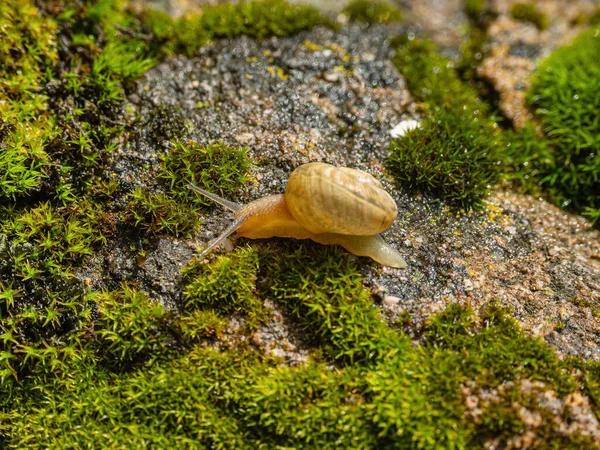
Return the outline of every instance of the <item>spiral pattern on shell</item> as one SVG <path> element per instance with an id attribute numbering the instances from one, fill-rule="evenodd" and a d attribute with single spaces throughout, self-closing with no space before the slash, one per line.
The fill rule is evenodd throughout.
<path id="1" fill-rule="evenodd" d="M 293 217 L 302 225 L 314 234 L 335 233 L 349 235 L 375 235 L 390 227 L 397 215 L 397 207 L 391 196 L 382 188 L 381 183 L 369 174 L 357 169 L 338 167 L 323 163 L 308 163 L 299 167 L 290 175 L 285 194 L 286 203 Z"/>

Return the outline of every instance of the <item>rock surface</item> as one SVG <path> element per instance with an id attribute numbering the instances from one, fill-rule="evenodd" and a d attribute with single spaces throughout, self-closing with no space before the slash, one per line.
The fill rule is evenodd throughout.
<path id="1" fill-rule="evenodd" d="M 249 147 L 255 165 L 252 184 L 235 199 L 244 202 L 283 191 L 289 174 L 296 166 L 313 160 L 364 169 L 380 179 L 399 205 L 399 217 L 383 237 L 407 256 L 407 270 L 383 268 L 363 257 L 363 274 L 375 300 L 393 323 L 408 312 L 413 319 L 409 332 L 418 340 L 420 323 L 452 302 L 464 302 L 477 306 L 496 301 L 511 308 L 524 329 L 534 335 L 542 336 L 562 354 L 600 359 L 600 233 L 589 230 L 589 224 L 542 201 L 499 188 L 483 211 L 457 214 L 434 199 L 407 193 L 390 181 L 384 168 L 390 131 L 401 121 L 419 118 L 418 106 L 412 101 L 404 81 L 389 61 L 388 39 L 401 31 L 397 26 L 373 26 L 367 29 L 357 25 L 346 25 L 338 32 L 319 29 L 293 37 L 259 42 L 245 38 L 217 42 L 203 49 L 193 60 L 175 56 L 149 71 L 129 96 L 129 106 L 144 117 L 159 104 L 179 107 L 187 124 L 187 137 L 203 144 L 216 140 Z M 177 305 L 179 269 L 191 258 L 195 250 L 217 235 L 231 219 L 221 208 L 214 208 L 200 233 L 190 242 L 162 238 L 151 247 L 141 268 L 131 271 L 133 256 L 117 242 L 104 257 L 104 271 L 142 282 L 153 297 L 173 306 Z M 142 121 L 132 133 L 135 138 L 120 150 L 113 169 L 122 183 L 145 184 L 158 170 L 158 155 L 168 151 L 168 144 L 155 141 Z M 293 336 L 281 327 L 287 326 L 275 311 L 274 323 L 257 333 L 256 339 L 269 351 L 276 351 L 294 361 L 305 358 L 271 344 L 272 336 L 283 335 L 294 349 Z M 277 248 L 280 241 L 274 239 L 256 243 Z M 136 168 L 138 174 L 132 179 L 130 168 Z M 498 17 L 497 25 L 509 19 Z"/>

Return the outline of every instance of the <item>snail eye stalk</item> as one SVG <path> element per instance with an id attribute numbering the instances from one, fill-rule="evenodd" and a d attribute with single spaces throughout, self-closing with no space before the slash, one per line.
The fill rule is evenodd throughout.
<path id="1" fill-rule="evenodd" d="M 233 202 L 232 202 L 205 190 L 200 188 L 192 183 L 188 183 L 187 186 L 190 189 L 210 199 L 228 209 L 234 212 L 238 212 L 243 206 Z"/>
<path id="2" fill-rule="evenodd" d="M 241 226 L 245 219 L 246 218 L 242 217 L 237 219 L 220 234 L 219 236 L 209 243 L 207 247 L 199 254 L 197 258 L 201 260 L 205 256 L 212 251 L 212 249 L 218 245 L 226 239 L 233 233 Z"/>

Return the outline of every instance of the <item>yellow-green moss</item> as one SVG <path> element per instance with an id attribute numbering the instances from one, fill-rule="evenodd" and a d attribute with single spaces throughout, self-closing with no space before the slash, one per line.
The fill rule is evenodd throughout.
<path id="1" fill-rule="evenodd" d="M 600 36 L 596 28 L 584 32 L 569 45 L 559 48 L 541 63 L 536 71 L 528 97 L 528 101 L 541 126 L 542 136 L 538 136 L 531 126 L 507 135 L 510 147 L 506 150 L 509 159 L 508 177 L 519 180 L 531 192 L 541 191 L 555 204 L 588 214 L 594 222 L 600 218 L 600 184 L 598 177 L 600 170 L 600 135 L 597 130 L 600 119 L 600 98 L 597 94 L 600 90 L 600 79 L 598 75 L 600 68 Z"/>
<path id="2" fill-rule="evenodd" d="M 124 284 L 121 290 L 101 293 L 93 297 L 98 317 L 94 322 L 95 332 L 95 341 L 106 364 L 113 365 L 117 368 L 126 367 L 137 361 L 143 361 L 149 358 L 154 354 L 159 354 L 165 351 L 165 347 L 172 346 L 176 343 L 175 339 L 171 331 L 173 319 L 161 304 L 151 301 L 146 293 Z"/>
<path id="3" fill-rule="evenodd" d="M 296 367 L 277 367 L 277 359 L 267 358 L 250 345 L 223 350 L 191 343 L 169 349 L 172 337 L 177 337 L 191 314 L 171 324 L 164 308 L 151 302 L 143 293 L 129 288 L 102 294 L 93 326 L 81 345 L 101 350 L 77 350 L 82 362 L 71 367 L 70 375 L 37 385 L 39 396 L 18 388 L 0 403 L 2 445 L 8 448 L 55 448 L 97 446 L 201 446 L 248 448 L 302 447 L 319 448 L 473 448 L 489 438 L 505 444 L 525 427 L 520 406 L 542 413 L 545 422 L 533 431 L 541 444 L 557 442 L 564 448 L 594 448 L 590 437 L 576 432 L 565 436 L 535 395 L 519 389 L 520 380 L 540 381 L 560 399 L 582 387 L 595 400 L 598 388 L 598 371 L 594 364 L 576 363 L 580 372 L 571 372 L 572 360 L 561 360 L 545 342 L 525 335 L 504 311 L 490 305 L 475 317 L 470 309 L 453 304 L 424 324 L 420 346 L 413 346 L 401 332 L 386 327 L 364 290 L 353 258 L 334 248 L 291 242 L 283 258 L 267 251 L 238 250 L 233 257 L 240 263 L 217 276 L 191 276 L 196 288 L 205 280 L 213 293 L 223 288 L 213 281 L 224 276 L 244 280 L 243 292 L 253 288 L 253 294 L 281 302 L 289 319 L 296 318 L 305 327 L 306 337 L 316 346 L 318 358 Z M 474 419 L 468 416 L 464 391 L 468 388 L 473 395 L 496 389 L 493 402 L 480 402 L 481 415 Z M 211 309 L 222 310 L 223 305 L 203 303 L 209 322 L 214 322 Z M 222 265 L 229 255 L 209 264 L 209 272 Z M 255 271 L 260 270 L 264 281 L 256 285 Z M 242 268 L 251 261 L 249 272 Z"/>
<path id="4" fill-rule="evenodd" d="M 192 141 L 176 141 L 167 154 L 161 156 L 161 172 L 159 177 L 164 184 L 169 194 L 178 200 L 197 205 L 208 205 L 210 201 L 188 189 L 187 184 L 191 182 L 209 191 L 226 198 L 232 198 L 237 192 L 249 179 L 249 170 L 251 166 L 251 162 L 248 156 L 248 149 L 244 147 L 233 147 L 217 142 L 204 146 Z"/>
<path id="5" fill-rule="evenodd" d="M 505 147 L 502 152 L 504 165 L 504 178 L 512 181 L 520 187 L 526 192 L 540 196 L 543 192 L 541 181 L 556 163 L 554 154 L 548 142 L 539 135 L 531 124 L 526 124 L 522 129 L 508 130 L 505 136 L 506 140 Z"/>
<path id="6" fill-rule="evenodd" d="M 171 197 L 163 193 L 150 193 L 143 189 L 137 188 L 128 195 L 130 200 L 123 216 L 123 220 L 144 232 L 153 233 L 151 234 L 162 232 L 178 237 L 190 237 L 194 232 L 198 230 L 203 221 L 199 218 L 200 210 L 197 206 L 186 204 L 179 204 Z"/>
<path id="7" fill-rule="evenodd" d="M 306 335 L 327 348 L 332 358 L 347 362 L 366 362 L 379 358 L 383 355 L 391 355 L 404 345 L 404 341 L 396 336 L 384 325 L 367 292 L 363 290 L 361 277 L 358 272 L 358 266 L 347 253 L 336 247 L 327 247 L 305 242 L 299 244 L 293 241 L 290 246 L 297 247 L 295 251 L 286 253 L 279 258 L 273 259 L 268 270 L 266 287 L 268 296 L 277 299 L 287 307 L 290 314 L 298 318 L 305 331 Z"/>
<path id="8" fill-rule="evenodd" d="M 49 163 L 44 147 L 47 141 L 53 137 L 54 131 L 45 113 L 47 109 L 47 97 L 39 92 L 43 82 L 45 68 L 57 63 L 56 22 L 50 18 L 39 16 L 37 10 L 30 1 L 18 1 L 8 0 L 0 5 L 0 100 L 0 189 L 0 201 L 6 198 L 12 198 L 37 190 L 45 173 L 44 168 Z"/>
<path id="9" fill-rule="evenodd" d="M 540 30 L 546 30 L 550 24 L 548 16 L 538 10 L 535 3 L 515 3 L 511 6 L 510 13 L 511 17 L 519 21 L 532 23 L 534 25 Z"/>
<path id="10" fill-rule="evenodd" d="M 344 7 L 342 11 L 345 15 L 347 15 L 350 21 L 356 21 L 371 24 L 396 22 L 402 20 L 402 14 L 398 8 L 384 1 L 354 0 Z"/>
<path id="11" fill-rule="evenodd" d="M 184 270 L 185 282 L 182 296 L 187 308 L 192 309 L 209 307 L 226 314 L 239 313 L 246 318 L 249 327 L 253 328 L 268 319 L 269 315 L 256 291 L 256 283 L 258 268 L 258 256 L 257 251 L 251 248 L 247 249 L 240 248 L 230 255 L 221 256 L 211 264 L 206 264 L 194 259 Z"/>
<path id="12" fill-rule="evenodd" d="M 587 18 L 586 23 L 592 26 L 595 26 L 600 25 L 600 7 L 597 7 Z"/>
<path id="13" fill-rule="evenodd" d="M 464 0 L 464 9 L 470 20 L 477 22 L 480 16 L 483 11 L 485 6 L 486 0 Z"/>
<path id="14" fill-rule="evenodd" d="M 324 26 L 335 29 L 339 25 L 334 21 L 321 15 L 318 9 L 307 5 L 287 3 L 283 0 L 262 0 L 254 2 L 242 2 L 238 4 L 225 4 L 204 7 L 201 14 L 191 14 L 176 20 L 162 12 L 148 11 L 142 15 L 143 24 L 156 36 L 157 51 L 162 54 L 182 53 L 191 56 L 202 46 L 216 38 L 232 38 L 236 36 L 245 35 L 259 39 L 263 39 L 274 36 L 288 36 L 318 26 Z"/>
<path id="15" fill-rule="evenodd" d="M 161 167 L 155 188 L 162 191 L 152 191 L 146 188 L 137 188 L 128 194 L 130 200 L 122 216 L 123 221 L 141 230 L 153 233 L 163 232 L 179 237 L 189 237 L 198 229 L 202 222 L 199 218 L 201 207 L 208 204 L 207 200 L 193 192 L 187 186 L 190 181 L 212 192 L 229 198 L 233 197 L 249 178 L 249 170 L 251 162 L 248 156 L 248 149 L 231 147 L 218 142 L 205 146 L 200 145 L 192 141 L 179 140 L 172 143 L 171 149 L 165 154 L 161 155 Z"/>
<path id="16" fill-rule="evenodd" d="M 183 297 L 170 306 L 160 304 L 134 283 L 91 293 L 81 264 L 111 237 L 123 205 L 113 201 L 123 197 L 122 187 L 106 173 L 115 140 L 124 130 L 121 114 L 123 87 L 154 62 L 153 57 L 177 50 L 192 51 L 212 37 L 245 34 L 260 37 L 294 32 L 314 25 L 315 13 L 277 1 L 228 6 L 180 23 L 201 23 L 205 31 L 186 29 L 182 41 L 163 35 L 163 41 L 139 33 L 138 22 L 119 1 L 42 1 L 38 12 L 29 0 L 2 2 L 0 53 L 9 66 L 0 66 L 0 96 L 5 100 L 0 135 L 0 154 L 10 154 L 11 172 L 0 172 L 3 192 L 0 213 L 0 447 L 5 448 L 360 448 L 473 448 L 494 437 L 504 443 L 525 427 L 514 400 L 535 411 L 537 399 L 514 389 L 501 391 L 495 404 L 483 407 L 479 420 L 466 418 L 462 388 L 468 384 L 485 391 L 529 379 L 542 381 L 560 397 L 582 389 L 598 409 L 600 378 L 598 364 L 558 358 L 549 346 L 524 334 L 503 311 L 489 307 L 477 317 L 467 308 L 452 306 L 423 325 L 418 347 L 401 331 L 387 326 L 364 287 L 359 260 L 336 248 L 288 240 L 275 252 L 264 247 L 243 248 L 206 262 L 191 261 L 182 282 Z M 217 144 L 205 146 L 180 141 L 163 154 L 159 180 L 147 191 L 136 191 L 130 201 L 140 200 L 148 214 L 138 224 L 158 227 L 174 215 L 174 233 L 192 217 L 180 213 L 203 203 L 183 186 L 190 180 L 227 197 L 234 196 L 248 179 L 248 151 Z M 312 355 L 304 366 L 282 367 L 280 358 L 266 357 L 251 338 L 234 344 L 224 342 L 221 335 L 234 312 L 248 322 L 247 333 L 271 319 L 265 299 L 280 305 L 288 325 L 299 326 Z M 464 105 L 471 120 L 484 121 L 481 104 L 455 80 L 444 59 L 419 60 L 413 52 L 404 73 L 414 94 L 427 104 L 426 113 L 440 108 L 449 113 Z M 569 448 L 590 448 L 595 444 L 577 433 L 565 436 L 554 421 L 545 418 L 543 426 L 535 430 L 541 443 Z M 175 139 L 185 131 L 182 127 L 162 128 L 156 123 L 152 131 L 161 139 Z M 21 74 L 1 70 L 19 67 Z M 445 89 L 428 91 L 441 82 Z"/>

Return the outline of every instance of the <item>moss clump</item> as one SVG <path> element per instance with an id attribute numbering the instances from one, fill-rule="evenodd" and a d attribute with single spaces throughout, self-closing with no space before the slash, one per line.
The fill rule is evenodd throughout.
<path id="1" fill-rule="evenodd" d="M 486 0 L 464 0 L 464 9 L 470 20 L 477 22 L 480 16 L 484 10 L 486 2 Z"/>
<path id="2" fill-rule="evenodd" d="M 354 0 L 345 7 L 342 11 L 345 15 L 347 15 L 350 21 L 364 22 L 369 24 L 386 23 L 396 22 L 402 20 L 402 13 L 395 7 L 384 1 Z"/>
<path id="3" fill-rule="evenodd" d="M 465 110 L 471 113 L 477 112 L 476 117 L 482 116 L 487 110 L 487 105 L 478 99 L 476 92 L 462 82 L 454 70 L 449 59 L 436 53 L 434 45 L 427 39 L 410 38 L 406 36 L 400 36 L 391 43 L 397 51 L 392 61 L 406 80 L 409 89 L 413 95 L 430 107 L 444 107 L 456 111 Z"/>
<path id="4" fill-rule="evenodd" d="M 479 203 L 487 194 L 498 179 L 499 171 L 493 156 L 496 152 L 497 136 L 484 134 L 480 125 L 475 119 L 456 114 L 447 110 L 441 109 L 434 112 L 431 117 L 423 121 L 420 127 L 408 133 L 404 138 L 392 141 L 391 154 L 388 160 L 390 168 L 398 181 L 409 188 L 431 192 L 442 197 L 452 204 L 462 207 L 470 207 Z"/>
<path id="5" fill-rule="evenodd" d="M 123 216 L 124 221 L 132 225 L 145 232 L 153 234 L 158 233 L 164 233 L 179 237 L 189 237 L 198 229 L 202 222 L 199 218 L 200 211 L 199 207 L 185 204 L 179 204 L 169 196 L 163 193 L 151 193 L 141 188 L 138 188 L 129 194 L 130 201 Z"/>
<path id="6" fill-rule="evenodd" d="M 49 163 L 44 147 L 47 141 L 53 137 L 54 131 L 44 112 L 47 108 L 46 98 L 41 92 L 45 68 L 57 62 L 58 56 L 56 46 L 56 22 L 49 18 L 39 16 L 37 10 L 30 1 L 9 1 L 0 4 L 0 99 L 0 178 L 0 201 L 26 194 L 37 189 L 45 175 L 45 168 Z"/>
<path id="7" fill-rule="evenodd" d="M 447 58 L 437 54 L 429 41 L 401 38 L 396 40 L 397 52 L 393 59 L 395 65 L 405 78 L 412 93 L 424 103 L 429 116 L 419 127 L 402 138 L 392 141 L 389 162 L 392 173 L 399 182 L 411 188 L 433 193 L 460 207 L 470 207 L 478 204 L 498 179 L 497 158 L 497 146 L 499 138 L 494 119 L 486 116 L 487 108 L 478 98 L 474 90 L 461 81 Z"/>
<path id="8" fill-rule="evenodd" d="M 104 292 L 94 296 L 98 317 L 94 323 L 97 328 L 95 341 L 105 363 L 118 368 L 129 367 L 136 362 L 143 361 L 156 354 L 165 352 L 165 348 L 175 344 L 175 328 L 173 324 L 174 320 L 161 304 L 151 301 L 146 293 L 124 284 L 119 291 Z"/>
<path id="9" fill-rule="evenodd" d="M 183 271 L 185 278 L 183 292 L 183 299 L 187 308 L 194 309 L 201 307 L 213 308 L 226 314 L 241 313 L 246 316 L 249 328 L 254 328 L 269 317 L 268 312 L 263 306 L 263 302 L 257 295 L 255 286 L 257 277 L 258 265 L 258 253 L 252 249 L 239 249 L 230 256 L 222 256 L 210 264 L 203 264 L 195 259 Z"/>
<path id="10" fill-rule="evenodd" d="M 396 336 L 383 324 L 368 295 L 362 288 L 362 279 L 358 272 L 358 267 L 348 254 L 334 247 L 325 247 L 310 243 L 301 243 L 296 250 L 274 260 L 268 270 L 267 287 L 267 295 L 278 300 L 288 307 L 289 313 L 299 319 L 308 336 L 326 348 L 332 358 L 345 362 L 368 362 L 393 353 L 404 346 L 405 342 Z"/>
<path id="11" fill-rule="evenodd" d="M 540 31 L 546 30 L 550 24 L 549 18 L 545 14 L 538 10 L 535 3 L 516 3 L 511 6 L 510 13 L 511 17 L 518 21 L 531 23 L 537 27 Z"/>
<path id="12" fill-rule="evenodd" d="M 0 198 L 15 198 L 18 194 L 23 195 L 38 188 L 42 178 L 45 177 L 45 167 L 49 163 L 46 154 L 43 149 L 45 141 L 50 135 L 45 126 L 41 124 L 32 127 L 21 123 L 10 125 L 5 122 L 0 125 Z"/>
<path id="13" fill-rule="evenodd" d="M 244 2 L 237 4 L 225 4 L 205 7 L 201 14 L 188 15 L 177 20 L 161 12 L 149 11 L 142 16 L 142 20 L 147 28 L 156 36 L 159 52 L 163 54 L 181 53 L 191 56 L 197 52 L 198 48 L 216 38 L 231 38 L 242 35 L 263 39 L 274 36 L 287 36 L 318 26 L 337 28 L 336 22 L 321 15 L 317 8 L 306 5 L 293 5 L 281 0 L 263 0 L 254 2 Z"/>
<path id="14" fill-rule="evenodd" d="M 523 333 L 512 319 L 508 317 L 507 311 L 492 304 L 486 307 L 476 319 L 471 309 L 456 305 L 452 305 L 432 319 L 425 333 L 428 345 L 440 352 L 452 352 L 456 351 L 460 354 L 468 355 L 461 365 L 461 370 L 470 377 L 477 378 L 479 384 L 489 386 L 498 384 L 500 380 L 519 379 L 539 380 L 549 383 L 561 394 L 572 392 L 576 387 L 575 379 L 564 370 L 564 366 L 553 350 L 540 339 L 531 338 Z M 479 367 L 487 367 L 485 372 L 480 372 Z M 478 352 L 482 347 L 486 350 Z"/>
<path id="15" fill-rule="evenodd" d="M 220 335 L 226 327 L 228 322 L 227 319 L 220 316 L 213 310 L 203 310 L 195 309 L 191 314 L 181 317 L 179 321 L 179 325 L 181 328 L 181 334 L 184 339 L 190 342 L 197 342 L 202 339 L 211 338 Z"/>
<path id="16" fill-rule="evenodd" d="M 586 21 L 587 25 L 595 26 L 600 25 L 600 7 L 597 7 L 588 17 Z"/>
<path id="17" fill-rule="evenodd" d="M 552 149 L 546 140 L 539 136 L 534 128 L 531 124 L 527 124 L 524 128 L 507 131 L 505 135 L 506 146 L 503 151 L 504 174 L 504 178 L 510 180 L 519 186 L 526 192 L 535 195 L 542 195 L 542 184 L 540 180 L 554 167 L 556 163 L 554 154 Z"/>
<path id="18" fill-rule="evenodd" d="M 201 222 L 198 218 L 202 206 L 210 204 L 207 200 L 191 191 L 186 185 L 191 181 L 207 190 L 228 198 L 233 196 L 249 179 L 249 170 L 251 166 L 247 148 L 234 148 L 218 142 L 205 146 L 189 141 L 178 140 L 172 143 L 169 153 L 161 156 L 161 166 L 156 189 L 138 188 L 128 194 L 130 200 L 122 217 L 125 222 L 141 230 L 151 233 L 165 233 L 180 237 L 189 237 L 197 230 Z"/>
<path id="19" fill-rule="evenodd" d="M 479 24 L 472 24 L 467 27 L 464 39 L 460 48 L 461 58 L 457 64 L 456 69 L 462 79 L 466 81 L 471 86 L 476 89 L 479 95 L 485 96 L 488 92 L 487 88 L 478 77 L 477 72 L 477 68 L 484 58 L 486 43 L 488 39 L 484 26 Z"/>
<path id="20" fill-rule="evenodd" d="M 191 191 L 186 185 L 191 182 L 209 191 L 229 199 L 250 179 L 249 172 L 251 165 L 247 148 L 236 148 L 217 142 L 204 146 L 192 141 L 176 141 L 169 153 L 161 157 L 161 172 L 159 177 L 164 184 L 169 194 L 175 199 L 189 204 L 208 205 L 209 201 Z"/>
<path id="21" fill-rule="evenodd" d="M 589 30 L 584 32 L 569 45 L 558 49 L 540 64 L 535 74 L 529 96 L 529 102 L 541 124 L 544 134 L 545 142 L 530 150 L 533 162 L 530 169 L 539 171 L 535 175 L 541 185 L 549 194 L 551 200 L 560 205 L 569 207 L 577 211 L 584 211 L 596 220 L 600 217 L 600 182 L 598 176 L 600 172 L 600 135 L 597 130 L 600 119 L 600 79 L 598 75 L 600 68 L 600 39 L 598 30 Z M 543 161 L 541 168 L 534 158 Z M 544 146 L 542 151 L 538 150 L 540 145 Z"/>
<path id="22" fill-rule="evenodd" d="M 151 112 L 148 121 L 148 126 L 150 133 L 153 138 L 167 141 L 181 138 L 186 130 L 186 126 L 184 117 L 180 109 L 171 105 L 159 105 Z"/>
<path id="23" fill-rule="evenodd" d="M 0 347 L 3 356 L 0 360 L 0 373 L 1 383 L 11 379 L 19 379 L 32 372 L 50 370 L 58 371 L 67 366 L 73 348 L 77 346 L 75 336 L 90 316 L 90 307 L 85 285 L 73 275 L 73 266 L 79 263 L 83 257 L 92 253 L 93 248 L 104 240 L 97 224 L 102 222 L 97 215 L 98 209 L 89 204 L 72 205 L 69 209 L 60 211 L 46 203 L 24 212 L 19 216 L 3 224 L 0 230 L 0 334 L 1 338 Z"/>

